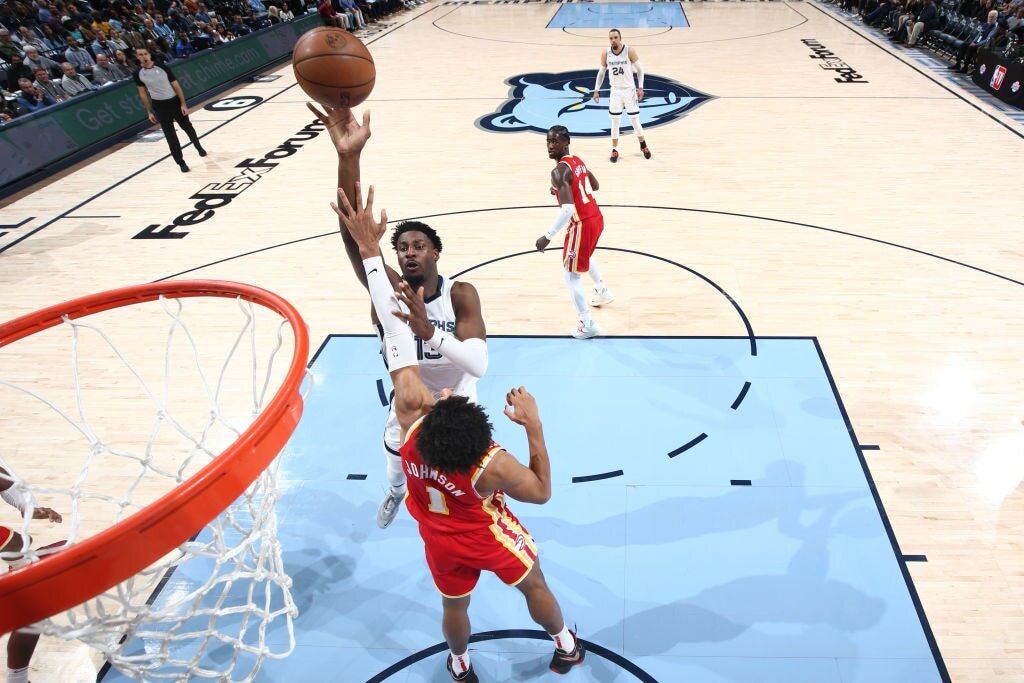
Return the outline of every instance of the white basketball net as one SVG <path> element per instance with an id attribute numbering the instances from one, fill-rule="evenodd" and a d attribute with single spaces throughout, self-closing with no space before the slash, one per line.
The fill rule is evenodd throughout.
<path id="1" fill-rule="evenodd" d="M 64 538 L 70 546 L 130 515 L 178 485 L 230 445 L 262 410 L 287 369 L 288 353 L 274 366 L 280 352 L 294 343 L 288 321 L 277 317 L 262 341 L 257 334 L 257 319 L 275 313 L 241 299 L 198 298 L 188 300 L 189 313 L 201 309 L 194 321 L 185 319 L 183 299 L 162 299 L 73 321 L 0 349 L 0 405 L 20 406 L 19 420 L 32 421 L 47 431 L 31 433 L 36 439 L 7 445 L 10 429 L 3 439 L 3 464 L 15 481 L 9 492 L 27 502 L 22 514 L 3 504 L 0 523 L 33 538 L 23 560 L 34 561 L 52 551 L 41 547 Z M 238 499 L 194 537 L 137 575 L 85 603 L 34 625 L 30 630 L 67 639 L 78 639 L 100 651 L 115 669 L 139 680 L 179 680 L 211 678 L 223 681 L 251 681 L 266 658 L 284 658 L 294 649 L 293 620 L 297 613 L 283 564 L 274 508 L 277 498 L 278 457 Z M 49 361 L 26 374 L 23 353 L 41 346 Z M 120 335 L 104 331 L 94 319 L 129 314 L 131 325 L 117 324 Z M 36 506 L 51 508 L 64 516 L 61 525 L 31 519 Z M 239 325 L 215 335 L 192 335 L 188 323 L 225 330 L 234 316 Z M 139 340 L 159 340 L 155 329 L 165 332 L 163 348 Z M 8 369 L 1 364 L 14 349 L 19 355 Z M 53 452 L 60 452 L 63 469 L 53 468 Z M 51 444 L 40 447 L 40 435 L 54 435 Z M 17 553 L 4 553 L 3 560 L 17 560 Z M 67 470 L 74 457 L 75 471 Z"/>

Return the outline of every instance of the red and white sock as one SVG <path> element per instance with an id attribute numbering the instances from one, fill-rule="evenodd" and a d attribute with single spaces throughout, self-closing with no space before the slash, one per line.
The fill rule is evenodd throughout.
<path id="1" fill-rule="evenodd" d="M 465 672 L 470 668 L 470 656 L 467 649 L 465 653 L 458 655 L 450 651 L 450 659 L 452 667 L 452 670 L 456 676 L 462 675 Z"/>
<path id="2" fill-rule="evenodd" d="M 557 634 L 549 634 L 552 638 L 557 649 L 566 654 L 570 654 L 575 650 L 576 644 L 575 638 L 566 624 L 561 632 Z"/>

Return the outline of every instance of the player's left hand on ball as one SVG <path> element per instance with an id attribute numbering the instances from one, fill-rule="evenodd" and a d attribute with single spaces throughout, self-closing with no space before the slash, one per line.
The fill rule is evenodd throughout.
<path id="1" fill-rule="evenodd" d="M 506 396 L 507 407 L 503 411 L 509 419 L 518 424 L 526 426 L 539 424 L 539 413 L 535 398 L 522 386 L 509 390 Z"/>

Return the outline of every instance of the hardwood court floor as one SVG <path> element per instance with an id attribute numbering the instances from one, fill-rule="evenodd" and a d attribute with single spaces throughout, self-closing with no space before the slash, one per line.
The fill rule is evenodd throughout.
<path id="1" fill-rule="evenodd" d="M 1012 202 L 1023 139 L 1019 126 L 946 80 L 846 26 L 813 3 L 693 3 L 685 6 L 690 29 L 623 29 L 625 41 L 639 50 L 646 69 L 714 97 L 679 119 L 646 131 L 654 157 L 645 162 L 631 136 L 623 137 L 621 162 L 609 165 L 607 138 L 576 137 L 571 148 L 594 169 L 607 225 L 599 258 L 618 300 L 596 317 L 606 335 L 738 335 L 747 333 L 735 307 L 700 276 L 714 282 L 740 306 L 756 335 L 817 336 L 860 442 L 880 446 L 865 456 L 903 554 L 928 557 L 908 565 L 952 681 L 1024 681 L 1024 463 L 1024 365 L 1019 361 L 1024 265 L 1019 240 L 1022 221 Z M 80 294 L 173 276 L 236 279 L 268 287 L 296 303 L 310 325 L 314 345 L 330 333 L 366 333 L 366 296 L 349 271 L 329 208 L 334 180 L 333 152 L 324 135 L 305 143 L 205 222 L 181 229 L 182 239 L 131 239 L 150 225 L 163 227 L 191 209 L 204 187 L 229 181 L 246 159 L 261 159 L 312 121 L 287 65 L 273 82 L 245 84 L 236 92 L 263 97 L 261 105 L 238 111 L 206 111 L 198 104 L 192 117 L 211 155 L 202 161 L 186 148 L 191 174 L 179 174 L 161 142 L 123 144 L 6 202 L 0 224 L 25 223 L 0 238 L 0 286 L 5 292 L 5 319 Z M 512 75 L 596 69 L 605 29 L 545 29 L 559 5 L 432 4 L 405 14 L 369 43 L 379 71 L 371 100 L 373 137 L 363 159 L 363 175 L 393 219 L 426 216 L 445 238 L 442 272 L 453 273 L 524 251 L 472 272 L 491 334 L 561 334 L 575 325 L 556 254 L 527 253 L 553 216 L 543 136 L 530 131 L 495 133 L 474 124 L 505 104 Z M 77 467 L 38 443 L 19 446 L 10 459 L 27 478 Z M 866 83 L 839 83 L 817 65 L 805 40 L 817 41 L 862 75 Z M 45 642 L 34 663 L 34 683 L 71 680 L 61 669 L 64 648 Z M 543 406 L 552 421 L 559 407 Z"/>

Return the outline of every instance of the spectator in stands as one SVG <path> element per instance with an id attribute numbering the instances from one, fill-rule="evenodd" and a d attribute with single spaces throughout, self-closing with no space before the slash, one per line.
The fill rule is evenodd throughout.
<path id="1" fill-rule="evenodd" d="M 183 30 L 177 33 L 177 38 L 173 47 L 173 53 L 176 58 L 181 59 L 189 57 L 193 51 L 191 43 L 188 36 Z"/>
<path id="2" fill-rule="evenodd" d="M 90 46 L 90 50 L 94 57 L 100 54 L 106 54 L 111 57 L 115 48 L 110 44 L 105 33 L 100 33 Z"/>
<path id="3" fill-rule="evenodd" d="M 37 10 L 37 19 L 40 24 L 49 23 L 56 19 L 52 13 L 49 10 L 48 4 L 44 2 L 39 2 Z"/>
<path id="4" fill-rule="evenodd" d="M 138 65 L 134 60 L 128 57 L 128 51 L 122 50 L 116 50 L 114 54 L 114 59 L 112 63 L 117 65 L 131 74 Z"/>
<path id="5" fill-rule="evenodd" d="M 95 65 L 95 61 L 92 55 L 86 50 L 79 45 L 78 41 L 71 37 L 67 39 L 68 48 L 64 52 L 67 61 L 73 64 L 78 71 L 86 74 L 90 73 Z"/>
<path id="6" fill-rule="evenodd" d="M 938 12 L 933 0 L 925 0 L 925 3 L 921 10 L 915 18 L 908 32 L 908 36 L 906 42 L 908 46 L 914 46 L 923 34 L 938 28 L 939 24 L 939 19 Z"/>
<path id="7" fill-rule="evenodd" d="M 26 26 L 20 26 L 18 29 L 18 35 L 16 39 L 23 52 L 28 46 L 34 46 L 41 52 L 46 51 L 40 35 L 36 33 Z"/>
<path id="8" fill-rule="evenodd" d="M 67 35 L 66 42 L 73 38 L 80 44 L 89 44 L 95 37 L 92 31 L 73 19 L 68 19 L 63 25 Z"/>
<path id="9" fill-rule="evenodd" d="M 154 40 L 148 40 L 145 49 L 150 55 L 152 61 L 159 66 L 165 65 L 168 59 L 167 51 L 165 48 L 166 42 L 162 39 Z"/>
<path id="10" fill-rule="evenodd" d="M 194 29 L 194 21 L 190 14 L 183 14 L 173 7 L 168 12 L 167 23 L 172 29 L 176 36 L 179 32 L 183 31 L 190 34 Z"/>
<path id="11" fill-rule="evenodd" d="M 354 0 L 339 0 L 340 9 L 349 18 L 349 26 L 358 29 L 365 29 L 367 26 L 365 18 L 362 12 Z"/>
<path id="12" fill-rule="evenodd" d="M 0 97 L 0 123 L 5 123 L 13 119 L 23 115 L 28 112 L 15 100 L 9 100 L 5 97 Z"/>
<path id="13" fill-rule="evenodd" d="M 22 78 L 18 80 L 21 93 L 16 100 L 18 104 L 28 112 L 32 112 L 37 111 L 45 107 L 55 105 L 56 101 L 34 85 L 28 78 Z"/>
<path id="14" fill-rule="evenodd" d="M 145 47 L 148 41 L 156 41 L 160 36 L 156 31 L 154 22 L 150 19 L 144 19 L 143 28 L 138 32 L 142 42 L 142 46 L 132 46 L 137 49 L 140 47 Z"/>
<path id="15" fill-rule="evenodd" d="M 113 30 L 122 31 L 124 30 L 124 25 L 120 18 L 120 14 L 123 9 L 119 7 L 116 7 L 107 13 L 107 20 L 111 27 L 107 32 L 108 36 Z"/>
<path id="16" fill-rule="evenodd" d="M 34 78 L 35 69 L 42 68 L 46 70 L 53 76 L 57 76 L 62 74 L 59 65 L 54 61 L 40 54 L 39 50 L 35 46 L 30 46 L 24 50 L 24 64 L 31 69 Z"/>
<path id="17" fill-rule="evenodd" d="M 300 16 L 305 14 L 307 9 L 305 0 L 287 0 L 287 5 L 291 13 L 295 16 Z M 317 3 L 313 2 L 311 6 L 315 6 Z"/>
<path id="18" fill-rule="evenodd" d="M 247 0 L 248 5 L 254 13 L 258 15 L 262 15 L 267 13 L 266 7 L 262 1 L 263 0 Z"/>
<path id="19" fill-rule="evenodd" d="M 275 4 L 271 3 L 267 8 L 267 16 L 271 23 L 272 24 L 276 24 L 281 23 L 281 15 L 280 10 Z"/>
<path id="20" fill-rule="evenodd" d="M 986 23 L 989 12 L 994 9 L 993 0 L 981 0 L 974 13 L 974 18 L 979 22 Z"/>
<path id="21" fill-rule="evenodd" d="M 326 26 L 331 26 L 339 28 L 347 28 L 347 23 L 344 16 L 338 14 L 333 5 L 331 0 L 321 0 L 317 10 L 321 18 Z"/>
<path id="22" fill-rule="evenodd" d="M 956 56 L 955 64 L 948 69 L 967 74 L 975 62 L 979 48 L 987 48 L 995 35 L 998 25 L 998 11 L 993 9 L 988 12 L 986 24 L 979 28 L 972 38 L 964 41 Z"/>
<path id="23" fill-rule="evenodd" d="M 102 33 L 104 34 L 110 31 L 112 27 L 106 17 L 110 14 L 107 12 L 95 15 L 90 25 L 93 32 L 98 35 Z"/>
<path id="24" fill-rule="evenodd" d="M 42 40 L 43 46 L 46 51 L 57 50 L 63 50 L 66 46 L 65 42 L 54 30 L 50 25 L 45 24 L 40 27 L 43 35 Z"/>
<path id="25" fill-rule="evenodd" d="M 194 13 L 194 17 L 197 22 L 201 22 L 205 23 L 209 25 L 211 22 L 211 16 L 209 13 L 208 9 L 204 3 L 198 3 L 198 10 Z"/>
<path id="26" fill-rule="evenodd" d="M 93 72 L 93 80 L 96 86 L 100 86 L 118 81 L 123 80 L 129 77 L 132 74 L 119 64 L 110 61 L 106 54 L 101 54 L 96 57 L 97 64 Z"/>
<path id="27" fill-rule="evenodd" d="M 12 40 L 10 32 L 7 28 L 0 27 L 0 59 L 7 62 L 11 62 L 14 55 L 20 56 L 22 52 L 21 47 Z"/>
<path id="28" fill-rule="evenodd" d="M 156 33 L 158 38 L 163 38 L 168 41 L 172 40 L 174 36 L 174 30 L 165 22 L 164 18 L 161 14 L 157 14 L 154 18 L 153 25 L 153 29 Z"/>
<path id="29" fill-rule="evenodd" d="M 921 3 L 917 0 L 906 0 L 900 8 L 895 21 L 892 24 L 892 30 L 888 31 L 893 42 L 901 42 L 905 41 L 913 20 L 919 12 L 921 8 Z"/>
<path id="30" fill-rule="evenodd" d="M 258 31 L 269 27 L 272 24 L 266 14 L 257 16 L 255 12 L 250 9 L 244 21 L 251 31 Z"/>
<path id="31" fill-rule="evenodd" d="M 121 50 L 127 50 L 129 46 L 127 42 L 125 41 L 121 32 L 117 29 L 112 29 L 110 33 L 107 37 L 107 42 L 112 51 Z"/>
<path id="32" fill-rule="evenodd" d="M 34 77 L 34 73 L 33 69 L 24 64 L 22 55 L 19 53 L 12 56 L 6 74 L 6 81 L 5 85 L 8 90 L 13 91 L 18 90 L 18 81 L 22 78 L 27 78 L 30 82 Z"/>
<path id="33" fill-rule="evenodd" d="M 77 72 L 73 64 L 69 62 L 65 62 L 61 64 L 64 75 L 61 80 L 60 85 L 70 98 L 72 97 L 93 91 L 97 88 L 91 81 Z"/>
<path id="34" fill-rule="evenodd" d="M 282 22 L 286 22 L 294 20 L 295 16 L 290 7 L 286 4 L 280 8 L 279 12 L 279 16 Z"/>
<path id="35" fill-rule="evenodd" d="M 51 80 L 49 73 L 46 69 L 40 68 L 34 72 L 35 77 L 34 86 L 42 91 L 57 103 L 69 99 L 69 96 L 57 82 Z"/>
<path id="36" fill-rule="evenodd" d="M 214 43 L 210 34 L 210 30 L 206 24 L 202 22 L 197 22 L 191 37 L 191 46 L 194 53 L 211 47 Z"/>
<path id="37" fill-rule="evenodd" d="M 250 29 L 243 23 L 241 15 L 235 14 L 230 22 L 227 23 L 226 28 L 236 36 L 242 36 L 250 33 Z"/>

